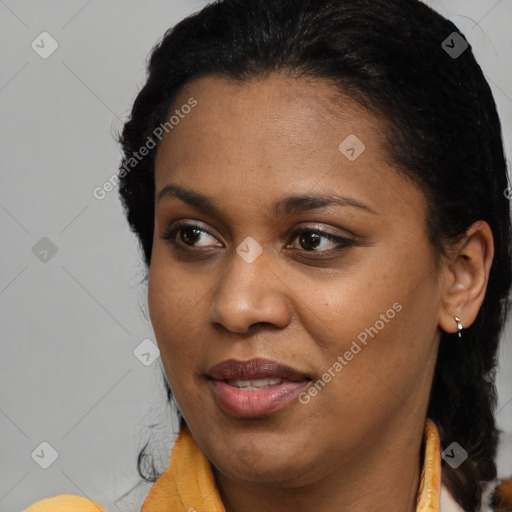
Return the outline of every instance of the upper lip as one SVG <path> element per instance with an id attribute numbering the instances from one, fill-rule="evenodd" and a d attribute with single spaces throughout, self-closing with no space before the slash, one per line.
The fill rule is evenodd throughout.
<path id="1" fill-rule="evenodd" d="M 247 361 L 232 359 L 223 361 L 213 366 L 208 370 L 207 375 L 211 378 L 217 380 L 250 380 L 268 378 L 280 378 L 295 381 L 309 380 L 309 377 L 305 374 L 296 370 L 289 366 L 269 359 L 261 358 L 255 358 Z"/>

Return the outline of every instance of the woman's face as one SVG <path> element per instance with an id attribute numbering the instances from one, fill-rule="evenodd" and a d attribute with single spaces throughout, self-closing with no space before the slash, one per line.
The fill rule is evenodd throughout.
<path id="1" fill-rule="evenodd" d="M 162 138 L 155 165 L 155 227 L 149 283 L 149 311 L 168 381 L 195 440 L 219 472 L 230 479 L 290 486 L 307 484 L 342 468 L 354 468 L 383 449 L 398 450 L 422 432 L 439 339 L 440 285 L 426 231 L 426 202 L 423 193 L 388 164 L 383 147 L 386 125 L 345 96 L 339 95 L 330 83 L 274 76 L 241 84 L 217 77 L 205 77 L 188 84 L 175 101 L 173 126 Z M 161 238 L 177 227 L 182 226 L 165 240 Z"/>

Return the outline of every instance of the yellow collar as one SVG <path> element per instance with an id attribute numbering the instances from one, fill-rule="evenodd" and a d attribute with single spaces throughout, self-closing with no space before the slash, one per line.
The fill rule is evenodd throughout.
<path id="1" fill-rule="evenodd" d="M 179 434 L 172 451 L 169 467 L 157 480 L 152 487 L 143 504 L 141 512 L 225 512 L 215 481 L 212 469 L 208 460 L 201 451 L 192 436 L 188 428 L 184 427 Z M 434 422 L 427 418 L 425 425 L 424 436 L 425 444 L 424 461 L 418 493 L 416 512 L 439 512 L 440 498 L 441 465 L 440 452 L 440 441 L 438 431 Z"/>

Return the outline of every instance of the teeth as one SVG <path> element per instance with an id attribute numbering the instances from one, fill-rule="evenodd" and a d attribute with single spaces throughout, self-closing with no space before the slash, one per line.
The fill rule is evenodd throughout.
<path id="1" fill-rule="evenodd" d="M 276 385 L 282 382 L 282 379 L 278 378 L 262 378 L 264 379 L 244 380 L 228 380 L 227 383 L 231 386 L 244 389 L 252 390 L 264 388 Z"/>

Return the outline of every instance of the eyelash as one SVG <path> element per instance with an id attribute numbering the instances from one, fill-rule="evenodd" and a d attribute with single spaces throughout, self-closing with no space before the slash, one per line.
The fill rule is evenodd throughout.
<path id="1" fill-rule="evenodd" d="M 345 237 L 337 236 L 325 231 L 318 229 L 312 229 L 303 228 L 294 231 L 291 235 L 293 241 L 300 235 L 306 233 L 314 233 L 332 242 L 337 242 L 339 246 L 333 249 L 317 251 L 318 250 L 299 250 L 299 252 L 312 253 L 327 255 L 343 251 L 355 245 L 355 241 Z M 177 242 L 175 236 L 177 233 L 185 228 L 194 229 L 213 237 L 208 231 L 195 224 L 186 222 L 182 222 L 175 225 L 160 236 L 161 239 L 170 243 L 178 249 L 187 251 L 188 250 L 192 250 L 196 247 Z"/>

